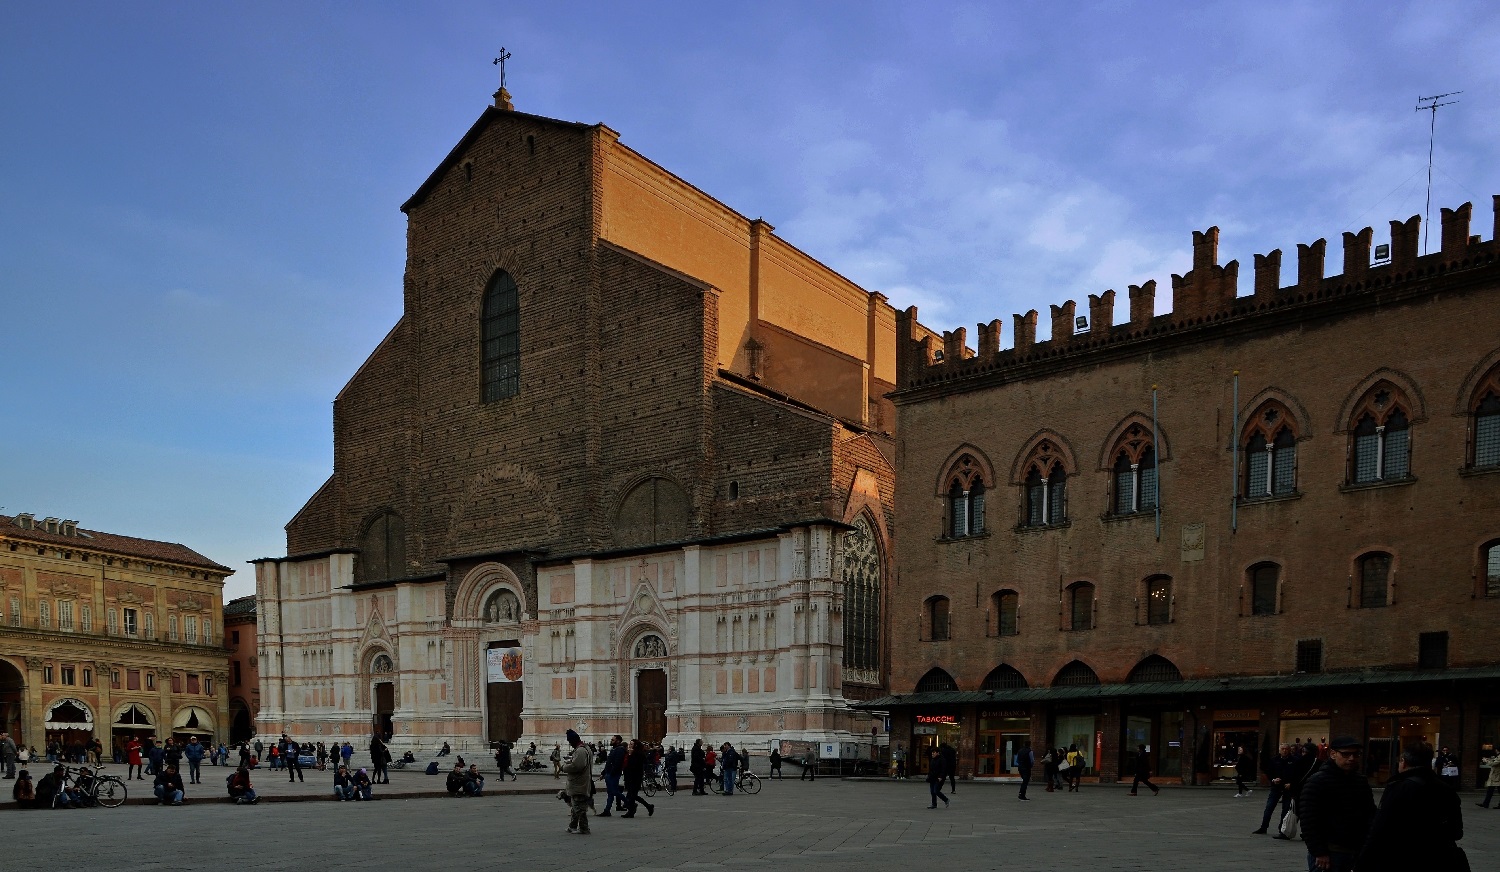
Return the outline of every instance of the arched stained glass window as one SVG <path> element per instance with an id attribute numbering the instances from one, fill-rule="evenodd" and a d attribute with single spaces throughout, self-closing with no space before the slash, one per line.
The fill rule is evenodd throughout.
<path id="1" fill-rule="evenodd" d="M 877 537 L 868 517 L 862 515 L 854 521 L 854 529 L 846 534 L 843 551 L 844 615 L 843 629 L 844 633 L 843 663 L 845 680 L 860 683 L 878 684 L 880 679 L 881 564 Z"/>
<path id="2" fill-rule="evenodd" d="M 484 292 L 481 331 L 481 354 L 482 398 L 485 403 L 517 395 L 519 391 L 520 350 L 519 345 L 519 302 L 517 285 L 510 275 L 502 270 L 495 273 Z"/>

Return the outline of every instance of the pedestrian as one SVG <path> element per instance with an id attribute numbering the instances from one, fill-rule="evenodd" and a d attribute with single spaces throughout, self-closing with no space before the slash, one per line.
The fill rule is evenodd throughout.
<path id="1" fill-rule="evenodd" d="M 132 771 L 136 780 L 143 780 L 142 773 L 142 745 L 138 738 L 131 736 L 126 744 L 127 774 L 127 780 L 131 777 Z"/>
<path id="2" fill-rule="evenodd" d="M 566 778 L 563 796 L 568 800 L 570 810 L 569 834 L 589 834 L 588 809 L 593 788 L 592 779 L 592 752 L 584 745 L 578 733 L 570 729 L 565 734 L 571 750 L 562 767 Z"/>
<path id="3" fill-rule="evenodd" d="M 768 778 L 782 779 L 783 777 L 781 766 L 782 760 L 779 748 L 773 748 L 769 755 L 769 767 Z"/>
<path id="4" fill-rule="evenodd" d="M 276 770 L 281 768 L 282 760 L 282 753 L 279 743 L 270 745 L 269 756 L 269 769 Z"/>
<path id="5" fill-rule="evenodd" d="M 945 763 L 940 749 L 935 747 L 930 750 L 929 769 L 927 775 L 927 782 L 929 786 L 931 802 L 929 808 L 934 810 L 937 806 L 937 801 L 941 799 L 945 808 L 949 806 L 949 799 L 942 791 L 946 778 Z"/>
<path id="6" fill-rule="evenodd" d="M 1034 756 L 1030 742 L 1026 741 L 1016 755 L 1016 766 L 1021 778 L 1021 783 L 1018 797 L 1020 801 L 1030 801 L 1026 795 L 1028 786 L 1032 779 L 1034 764 Z"/>
<path id="7" fill-rule="evenodd" d="M 251 764 L 251 755 L 248 747 L 245 743 L 241 743 L 238 750 L 239 760 L 238 765 L 248 769 Z"/>
<path id="8" fill-rule="evenodd" d="M 1456 792 L 1459 788 L 1459 759 L 1458 755 L 1451 753 L 1448 747 L 1442 747 L 1434 759 L 1431 768 L 1448 786 Z"/>
<path id="9" fill-rule="evenodd" d="M 1076 743 L 1070 744 L 1060 767 L 1069 792 L 1078 792 L 1081 781 L 1081 774 L 1087 758 L 1078 750 Z"/>
<path id="10" fill-rule="evenodd" d="M 262 741 L 257 737 L 253 745 L 256 757 L 259 759 L 264 759 L 264 747 Z"/>
<path id="11" fill-rule="evenodd" d="M 221 741 L 218 745 L 218 759 L 215 765 L 223 767 L 228 765 L 229 747 Z"/>
<path id="12" fill-rule="evenodd" d="M 1497 791 L 1500 791 L 1500 750 L 1492 750 L 1491 755 L 1480 762 L 1486 769 L 1487 779 L 1484 784 L 1478 786 L 1487 786 L 1484 802 L 1477 803 L 1480 807 L 1491 808 L 1490 803 Z"/>
<path id="13" fill-rule="evenodd" d="M 956 793 L 957 751 L 955 747 L 946 743 L 940 743 L 939 748 L 943 758 L 945 771 L 949 780 L 951 792 Z"/>
<path id="14" fill-rule="evenodd" d="M 1144 744 L 1138 744 L 1138 748 L 1134 768 L 1134 778 L 1129 795 L 1136 796 L 1138 792 L 1138 787 L 1143 784 L 1151 790 L 1153 795 L 1159 794 L 1159 788 L 1150 782 L 1151 769 L 1149 752 Z"/>
<path id="15" fill-rule="evenodd" d="M 17 746 L 8 733 L 0 732 L 0 764 L 4 769 L 4 778 L 9 779 L 15 778 L 16 774 Z"/>
<path id="16" fill-rule="evenodd" d="M 301 747 L 297 741 L 283 734 L 282 739 L 282 757 L 289 776 L 289 783 L 305 780 L 300 762 Z"/>
<path id="17" fill-rule="evenodd" d="M 549 761 L 552 765 L 555 780 L 561 776 L 561 763 L 562 757 L 560 745 L 555 744 L 553 749 L 549 756 Z"/>
<path id="18" fill-rule="evenodd" d="M 1054 792 L 1055 788 L 1055 782 L 1057 778 L 1057 759 L 1056 749 L 1048 748 L 1042 760 L 1044 772 L 1044 780 L 1046 792 Z"/>
<path id="19" fill-rule="evenodd" d="M 1401 752 L 1397 773 L 1388 780 L 1379 806 L 1354 866 L 1360 872 L 1402 872 L 1419 869 L 1429 872 L 1468 872 L 1469 866 L 1465 853 L 1455 843 L 1463 837 L 1461 803 L 1457 793 L 1431 766 L 1432 754 L 1430 746 L 1418 745 Z"/>
<path id="20" fill-rule="evenodd" d="M 690 752 L 690 772 L 693 776 L 694 780 L 692 795 L 699 796 L 704 795 L 706 758 L 702 738 L 695 740 Z"/>
<path id="21" fill-rule="evenodd" d="M 327 750 L 323 742 L 316 742 L 315 761 L 316 768 L 320 771 L 325 770 L 327 764 L 328 756 Z"/>
<path id="22" fill-rule="evenodd" d="M 894 770 L 893 778 L 904 779 L 907 777 L 906 766 L 907 753 L 903 744 L 898 742 L 893 752 Z"/>
<path id="23" fill-rule="evenodd" d="M 721 746 L 721 777 L 724 796 L 733 796 L 735 783 L 740 764 L 739 752 L 730 743 L 726 742 Z"/>
<path id="24" fill-rule="evenodd" d="M 157 743 L 154 736 L 148 736 L 145 745 L 146 758 L 148 766 L 146 773 L 154 775 L 160 770 L 161 766 L 163 750 L 162 746 Z"/>
<path id="25" fill-rule="evenodd" d="M 508 773 L 512 781 L 516 780 L 517 776 L 512 769 L 511 746 L 509 742 L 501 740 L 498 744 L 496 755 L 497 767 L 499 771 L 502 782 Z"/>
<path id="26" fill-rule="evenodd" d="M 1352 736 L 1337 736 L 1329 746 L 1330 758 L 1319 764 L 1307 778 L 1297 802 L 1303 839 L 1308 853 L 1308 869 L 1320 872 L 1351 872 L 1356 856 L 1362 845 L 1376 811 L 1371 788 L 1365 776 L 1358 771 L 1363 751 L 1361 743 Z"/>
<path id="27" fill-rule="evenodd" d="M 369 747 L 374 783 L 389 784 L 387 765 L 390 759 L 389 751 L 379 735 L 373 735 Z"/>
<path id="28" fill-rule="evenodd" d="M 1253 759 L 1244 746 L 1237 746 L 1237 752 L 1235 768 L 1235 780 L 1237 791 L 1235 798 L 1249 797 L 1253 789 L 1245 783 L 1247 779 L 1255 779 L 1255 768 Z"/>
<path id="29" fill-rule="evenodd" d="M 345 766 L 349 766 L 354 752 L 351 744 L 346 740 L 342 745 L 339 754 Z"/>
<path id="30" fill-rule="evenodd" d="M 624 794 L 621 788 L 621 779 L 627 750 L 620 735 L 615 735 L 610 741 L 610 748 L 602 774 L 606 784 L 607 796 L 605 808 L 597 816 L 611 816 L 611 808 L 618 802 L 623 809 L 624 803 Z"/>
<path id="31" fill-rule="evenodd" d="M 1280 822 L 1288 812 L 1292 799 L 1290 786 L 1295 773 L 1295 763 L 1290 745 L 1284 743 L 1279 746 L 1277 755 L 1264 762 L 1263 767 L 1269 783 L 1269 795 L 1259 828 L 1252 834 L 1267 834 L 1273 811 L 1279 803 L 1282 807 L 1277 819 L 1277 835 L 1280 835 Z"/>
<path id="32" fill-rule="evenodd" d="M 806 779 L 815 781 L 816 779 L 819 756 L 819 749 L 815 743 L 809 750 L 808 754 L 804 756 L 802 767 L 802 771 L 799 776 L 799 781 Z"/>
<path id="33" fill-rule="evenodd" d="M 204 755 L 205 749 L 196 736 L 191 736 L 182 753 L 188 762 L 189 772 L 189 783 L 196 784 L 201 783 L 201 762 Z"/>
<path id="34" fill-rule="evenodd" d="M 162 764 L 180 768 L 183 757 L 183 750 L 180 741 L 174 738 L 169 738 L 163 743 L 161 759 Z M 162 766 L 158 764 L 158 772 Z"/>
<path id="35" fill-rule="evenodd" d="M 654 815 L 654 806 L 639 795 L 649 757 L 649 753 L 639 740 L 631 739 L 623 765 L 623 776 L 625 797 L 624 801 L 625 813 L 622 818 L 635 818 L 637 804 L 644 805 L 648 813 L 648 817 Z"/>
<path id="36" fill-rule="evenodd" d="M 683 754 L 678 746 L 672 745 L 663 759 L 663 768 L 668 782 L 667 787 L 669 795 L 674 795 L 678 788 L 678 768 L 683 759 Z"/>

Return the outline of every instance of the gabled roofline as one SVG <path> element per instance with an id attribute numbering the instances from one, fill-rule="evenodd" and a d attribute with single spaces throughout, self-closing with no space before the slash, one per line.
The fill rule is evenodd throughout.
<path id="1" fill-rule="evenodd" d="M 574 122 L 510 110 L 504 110 L 488 105 L 477 120 L 410 198 L 399 207 L 403 213 L 420 204 L 438 183 L 441 177 L 462 155 L 494 120 L 503 115 L 520 118 L 539 123 L 555 125 L 576 130 L 585 130 L 597 128 L 608 130 L 607 125 Z"/>

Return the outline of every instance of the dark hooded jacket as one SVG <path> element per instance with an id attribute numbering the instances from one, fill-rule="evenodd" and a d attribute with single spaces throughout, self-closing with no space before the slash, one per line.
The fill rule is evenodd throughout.
<path id="1" fill-rule="evenodd" d="M 1315 856 L 1328 855 L 1331 849 L 1349 853 L 1356 853 L 1364 841 L 1375 813 L 1373 793 L 1365 776 L 1357 771 L 1347 773 L 1330 760 L 1320 764 L 1307 778 L 1298 801 L 1303 838 L 1309 854 Z"/>
<path id="2" fill-rule="evenodd" d="M 1355 865 L 1359 872 L 1393 872 L 1422 869 L 1426 872 L 1465 872 L 1470 868 L 1463 853 L 1455 843 L 1464 837 L 1459 795 L 1429 767 L 1418 767 L 1399 772 L 1388 781 L 1383 796 Z"/>

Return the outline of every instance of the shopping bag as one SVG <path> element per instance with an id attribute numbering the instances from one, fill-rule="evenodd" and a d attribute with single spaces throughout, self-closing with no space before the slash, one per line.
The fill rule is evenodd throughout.
<path id="1" fill-rule="evenodd" d="M 1280 827 L 1280 832 L 1282 836 L 1288 839 L 1296 839 L 1299 833 L 1300 823 L 1299 817 L 1295 803 L 1282 819 Z"/>

